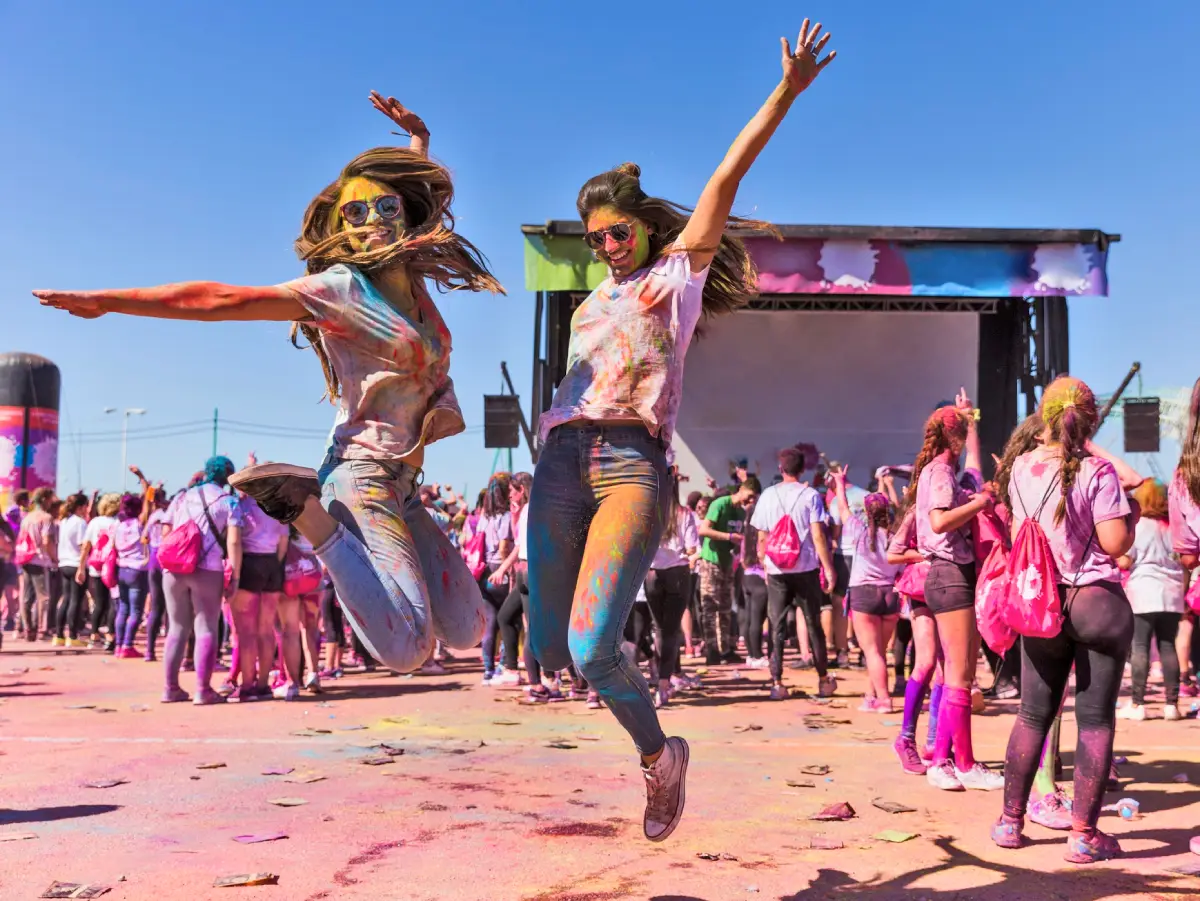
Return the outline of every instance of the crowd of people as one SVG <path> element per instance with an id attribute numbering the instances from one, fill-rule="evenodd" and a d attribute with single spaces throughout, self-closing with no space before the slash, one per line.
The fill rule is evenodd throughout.
<path id="1" fill-rule="evenodd" d="M 913 465 L 882 468 L 860 489 L 847 470 L 800 446 L 782 450 L 769 486 L 742 468 L 735 485 L 685 497 L 670 454 L 688 346 L 710 319 L 742 309 L 757 290 L 755 265 L 736 230 L 774 228 L 730 215 L 741 182 L 797 101 L 833 59 L 821 28 L 804 21 L 796 45 L 781 39 L 781 79 L 732 144 L 691 209 L 644 192 L 640 168 L 630 162 L 586 180 L 576 199 L 586 244 L 609 274 L 572 316 L 566 371 L 538 425 L 539 455 L 534 474 L 496 474 L 475 506 L 420 488 L 427 446 L 465 428 L 450 376 L 451 337 L 427 287 L 503 293 L 481 253 L 454 229 L 451 174 L 428 157 L 429 129 L 394 99 L 372 93 L 372 104 L 411 136 L 408 148 L 380 147 L 358 155 L 309 203 L 295 247 L 307 274 L 279 285 L 251 287 L 198 282 L 104 291 L 35 290 L 42 303 L 88 319 L 110 313 L 201 321 L 286 321 L 313 349 L 338 409 L 326 459 L 317 467 L 211 459 L 189 488 L 169 500 L 143 479 L 140 495 L 57 498 L 44 490 L 27 499 L 12 546 L 23 573 L 22 629 L 38 636 L 55 606 L 52 642 L 85 642 L 89 596 L 91 637 L 122 657 L 151 657 L 164 618 L 165 702 L 186 701 L 178 673 L 187 659 L 196 666 L 196 704 L 293 696 L 335 673 L 347 625 L 363 657 L 402 673 L 437 667 L 439 650 L 481 647 L 484 684 L 525 686 L 535 703 L 568 692 L 608 708 L 633 742 L 647 790 L 643 833 L 651 842 L 668 839 L 684 814 L 690 747 L 684 738 L 663 733 L 657 712 L 699 676 L 682 668 L 689 652 L 708 665 L 768 669 L 770 699 L 786 701 L 785 650 L 795 644 L 794 668 L 814 671 L 813 693 L 825 698 L 840 690 L 835 672 L 859 656 L 870 678 L 862 709 L 885 713 L 902 696 L 903 718 L 895 748 L 901 769 L 942 790 L 1003 790 L 1003 809 L 991 836 L 1003 848 L 1021 845 L 1025 819 L 1068 833 L 1067 860 L 1084 863 L 1118 855 L 1117 842 L 1096 827 L 1103 791 L 1111 774 L 1114 723 L 1125 662 L 1132 649 L 1135 696 L 1123 716 L 1144 718 L 1148 644 L 1155 640 L 1167 689 L 1166 718 L 1178 717 L 1179 641 L 1190 660 L 1191 627 L 1180 629 L 1187 581 L 1200 549 L 1200 382 L 1179 472 L 1165 493 L 1090 442 L 1100 422 L 1094 396 L 1083 382 L 1064 378 L 1045 388 L 1038 411 L 1015 431 L 990 481 L 984 482 L 972 404 L 963 393 L 931 414 Z M 992 664 L 996 697 L 1021 697 L 1002 776 L 973 754 L 971 716 L 985 700 L 975 679 L 981 651 Z M 1074 668 L 1078 728 L 1073 798 L 1056 784 L 1058 722 Z M 213 689 L 225 623 L 231 639 L 229 679 Z M 928 699 L 929 730 L 919 744 L 916 725 Z M 141 651 L 137 639 L 147 598 L 151 610 Z"/>

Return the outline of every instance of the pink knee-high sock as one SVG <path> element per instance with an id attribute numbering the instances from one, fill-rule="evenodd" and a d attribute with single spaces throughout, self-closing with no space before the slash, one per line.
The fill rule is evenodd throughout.
<path id="1" fill-rule="evenodd" d="M 971 735 L 971 702 L 969 689 L 947 687 L 944 688 L 941 713 L 935 743 L 934 758 L 935 764 L 944 762 L 950 759 L 950 752 L 953 745 L 955 765 L 959 771 L 965 771 L 974 766 Z"/>

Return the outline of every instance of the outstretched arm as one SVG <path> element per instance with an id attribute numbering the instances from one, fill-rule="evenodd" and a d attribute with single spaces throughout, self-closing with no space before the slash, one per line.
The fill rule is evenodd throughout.
<path id="1" fill-rule="evenodd" d="M 38 297 L 42 305 L 61 309 L 81 318 L 96 318 L 107 313 L 114 313 L 196 321 L 254 320 L 281 321 L 304 320 L 310 315 L 290 291 L 282 286 L 244 287 L 211 282 L 184 282 L 148 288 L 87 291 L 34 290 L 33 294 Z"/>
<path id="2" fill-rule="evenodd" d="M 820 22 L 810 29 L 809 19 L 804 19 L 794 55 L 787 39 L 781 37 L 783 78 L 762 107 L 735 140 L 703 191 L 694 211 L 680 237 L 680 243 L 687 249 L 692 272 L 699 272 L 709 265 L 715 254 L 733 205 L 740 182 L 774 133 L 795 100 L 836 56 L 836 50 L 818 63 L 818 58 L 830 37 L 828 33 L 820 37 Z"/>
<path id="3" fill-rule="evenodd" d="M 428 151 L 430 136 L 428 129 L 422 119 L 402 105 L 393 97 L 384 98 L 378 91 L 371 91 L 370 98 L 373 106 L 402 128 L 410 135 L 410 150 L 428 157 Z"/>

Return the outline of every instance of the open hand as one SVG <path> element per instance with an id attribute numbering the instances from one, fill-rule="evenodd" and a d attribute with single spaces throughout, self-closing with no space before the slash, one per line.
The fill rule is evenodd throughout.
<path id="1" fill-rule="evenodd" d="M 974 407 L 965 388 L 960 387 L 959 391 L 956 395 L 955 402 L 955 408 L 961 412 L 968 413 L 973 411 Z"/>
<path id="2" fill-rule="evenodd" d="M 68 291 L 36 290 L 32 292 L 39 300 L 42 305 L 64 310 L 75 316 L 90 319 L 97 318 L 108 311 L 94 292 L 80 291 Z"/>
<path id="3" fill-rule="evenodd" d="M 832 51 L 822 60 L 817 60 L 830 38 L 830 33 L 820 34 L 822 25 L 818 23 L 810 28 L 810 21 L 807 17 L 803 22 L 797 40 L 796 50 L 794 54 L 786 37 L 781 39 L 783 75 L 790 88 L 797 94 L 801 93 L 814 81 L 817 76 L 836 56 L 836 51 Z"/>
<path id="4" fill-rule="evenodd" d="M 371 91 L 370 99 L 373 106 L 410 135 L 427 137 L 429 133 L 428 129 L 422 119 L 391 96 L 384 98 L 378 91 Z"/>

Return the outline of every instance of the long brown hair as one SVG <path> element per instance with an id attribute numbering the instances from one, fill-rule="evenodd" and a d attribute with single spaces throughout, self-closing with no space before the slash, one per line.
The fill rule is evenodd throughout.
<path id="1" fill-rule="evenodd" d="M 1040 438 L 1046 426 L 1039 413 L 1034 413 L 1021 422 L 1010 436 L 1005 446 L 994 480 L 998 500 L 1011 510 L 1011 503 L 1009 491 L 1013 466 L 1017 458 L 1035 449 L 1040 442 Z"/>
<path id="2" fill-rule="evenodd" d="M 577 200 L 577 211 L 585 225 L 590 214 L 601 208 L 610 207 L 645 224 L 649 230 L 650 252 L 646 265 L 651 265 L 671 250 L 689 220 L 692 210 L 667 200 L 647 195 L 640 184 L 641 167 L 633 163 L 625 164 L 589 179 L 580 190 Z M 702 306 L 705 319 L 733 312 L 743 307 L 757 294 L 757 271 L 742 241 L 726 233 L 720 238 L 702 294 Z M 767 222 L 730 216 L 726 227 L 763 230 L 778 236 L 778 231 Z M 692 247 L 684 250 L 711 251 L 710 247 Z"/>
<path id="3" fill-rule="evenodd" d="M 925 424 L 923 444 L 915 460 L 909 483 L 895 518 L 895 523 L 901 523 L 909 508 L 915 504 L 919 480 L 922 470 L 939 455 L 952 447 L 952 439 L 965 440 L 968 430 L 966 414 L 953 406 L 947 405 L 937 408 Z"/>
<path id="4" fill-rule="evenodd" d="M 337 264 L 353 265 L 369 274 L 395 266 L 405 266 L 417 289 L 425 278 L 432 281 L 443 291 L 464 289 L 504 294 L 504 289 L 488 269 L 485 257 L 471 242 L 453 231 L 455 221 L 451 209 L 454 193 L 450 173 L 443 166 L 412 150 L 396 147 L 376 147 L 357 156 L 311 201 L 305 213 L 300 237 L 295 242 L 296 253 L 306 264 L 307 274 L 317 274 Z M 372 250 L 355 250 L 351 238 L 371 233 L 372 227 L 342 229 L 342 218 L 336 202 L 345 183 L 358 176 L 385 184 L 403 200 L 405 235 L 395 243 Z M 320 359 L 331 401 L 340 396 L 340 383 L 322 343 L 319 329 L 308 323 L 294 323 L 291 335 L 292 343 L 298 347 L 297 335 L 303 334 Z"/>
<path id="5" fill-rule="evenodd" d="M 1055 513 L 1054 524 L 1061 524 L 1065 518 L 1068 498 L 1084 459 L 1090 455 L 1085 448 L 1098 426 L 1098 411 L 1094 394 L 1083 381 L 1068 376 L 1060 376 L 1045 389 L 1040 406 L 1042 420 L 1049 430 L 1048 443 L 1060 447 L 1062 456 L 1061 471 L 1061 497 Z"/>
<path id="6" fill-rule="evenodd" d="M 1200 378 L 1194 384 L 1190 401 L 1187 429 L 1182 439 L 1180 459 L 1175 477 L 1182 480 L 1193 502 L 1200 505 Z"/>

